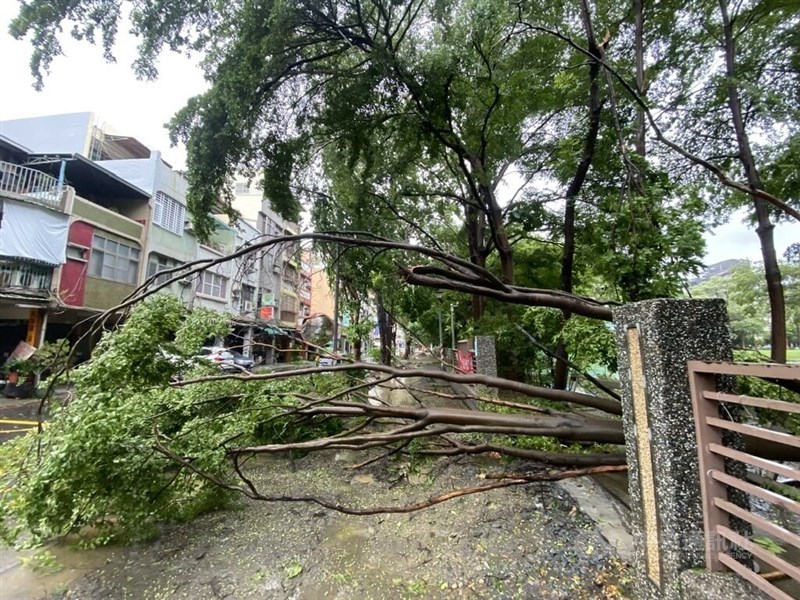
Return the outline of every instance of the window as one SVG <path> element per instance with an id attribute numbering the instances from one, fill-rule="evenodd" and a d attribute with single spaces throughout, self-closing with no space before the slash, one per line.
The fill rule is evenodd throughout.
<path id="1" fill-rule="evenodd" d="M 250 194 L 250 185 L 246 182 L 237 182 L 235 185 L 235 194 Z"/>
<path id="2" fill-rule="evenodd" d="M 173 198 L 159 191 L 156 194 L 153 213 L 153 223 L 179 236 L 183 235 L 185 215 L 185 207 Z"/>
<path id="3" fill-rule="evenodd" d="M 139 249 L 127 243 L 117 241 L 95 234 L 93 238 L 89 269 L 89 275 L 128 284 L 135 284 L 137 280 L 140 253 Z"/>
<path id="4" fill-rule="evenodd" d="M 297 270 L 292 266 L 288 264 L 285 264 L 284 269 L 284 284 L 293 288 L 295 288 L 298 284 L 298 277 Z"/>
<path id="5" fill-rule="evenodd" d="M 255 298 L 255 287 L 247 285 L 242 285 L 241 299 L 243 303 L 248 302 L 252 304 Z"/>
<path id="6" fill-rule="evenodd" d="M 147 278 L 167 269 L 169 269 L 180 266 L 182 263 L 176 260 L 153 252 L 149 254 L 147 269 Z M 157 285 L 162 283 L 176 274 L 173 273 L 171 274 L 162 276 L 157 278 L 154 283 Z"/>
<path id="7" fill-rule="evenodd" d="M 297 313 L 297 300 L 295 297 L 287 295 L 281 295 L 281 310 L 285 312 L 293 313 Z"/>
<path id="8" fill-rule="evenodd" d="M 71 260 L 86 261 L 87 249 L 73 244 L 68 244 L 66 248 L 66 257 Z"/>
<path id="9" fill-rule="evenodd" d="M 223 299 L 226 297 L 227 287 L 227 278 L 221 276 L 215 273 L 207 271 L 204 271 L 201 278 L 198 281 L 198 287 L 197 291 L 202 294 L 217 298 Z"/>

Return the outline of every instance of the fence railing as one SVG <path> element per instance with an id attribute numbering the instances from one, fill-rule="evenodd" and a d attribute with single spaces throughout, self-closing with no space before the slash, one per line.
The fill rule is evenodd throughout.
<path id="1" fill-rule="evenodd" d="M 745 408 L 743 414 L 753 415 L 754 409 L 766 409 L 781 414 L 800 415 L 800 393 L 797 401 L 786 401 L 720 392 L 717 388 L 718 376 L 754 377 L 773 382 L 790 382 L 790 386 L 800 386 L 800 365 L 787 365 L 744 363 L 710 363 L 690 361 L 689 370 L 696 430 L 704 515 L 706 566 L 711 571 L 733 571 L 772 598 L 783 600 L 797 599 L 800 588 L 800 538 L 796 526 L 786 527 L 787 523 L 800 523 L 800 506 L 793 488 L 779 481 L 800 482 L 800 471 L 790 462 L 777 462 L 728 446 L 723 441 L 723 433 L 727 431 L 743 435 L 749 451 L 755 441 L 786 451 L 785 456 L 795 456 L 800 463 L 800 437 L 768 427 L 754 418 L 731 420 L 721 418 L 720 402 Z M 750 496 L 753 509 L 748 510 L 730 501 L 728 493 L 732 488 Z M 746 537 L 735 531 L 730 522 L 731 516 L 751 525 L 756 535 Z M 743 478 L 732 474 L 725 466 L 726 461 L 736 461 L 744 465 L 748 474 Z M 748 560 L 736 561 L 736 557 L 750 556 L 762 567 L 758 573 L 750 567 Z M 788 519 L 776 518 L 775 514 L 784 514 Z"/>
<path id="2" fill-rule="evenodd" d="M 13 289 L 37 292 L 45 295 L 50 291 L 53 272 L 53 267 L 21 262 L 4 260 L 0 262 L 0 289 L 8 288 Z"/>
<path id="3" fill-rule="evenodd" d="M 11 163 L 0 161 L 0 193 L 17 197 L 51 208 L 62 211 L 64 210 L 67 187 L 59 184 L 58 179 L 31 168 Z"/>

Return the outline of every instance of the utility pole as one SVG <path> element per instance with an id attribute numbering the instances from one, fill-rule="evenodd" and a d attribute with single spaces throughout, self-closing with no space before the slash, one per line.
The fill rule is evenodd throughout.
<path id="1" fill-rule="evenodd" d="M 454 316 L 454 304 L 450 304 L 450 312 L 451 330 L 451 334 L 452 348 L 455 352 L 456 346 L 456 336 Z"/>
<path id="2" fill-rule="evenodd" d="M 442 308 L 442 292 L 438 290 L 435 294 L 437 299 L 438 311 L 439 338 L 440 356 L 439 355 L 441 369 L 445 371 L 444 359 L 443 336 Z"/>

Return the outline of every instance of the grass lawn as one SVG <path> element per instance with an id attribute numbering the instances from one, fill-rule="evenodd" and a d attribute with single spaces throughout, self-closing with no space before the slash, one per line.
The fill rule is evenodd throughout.
<path id="1" fill-rule="evenodd" d="M 735 359 L 742 361 L 751 361 L 765 360 L 769 359 L 769 350 L 737 350 L 735 353 Z M 800 363 L 800 348 L 796 348 L 787 350 L 787 362 L 794 363 Z"/>

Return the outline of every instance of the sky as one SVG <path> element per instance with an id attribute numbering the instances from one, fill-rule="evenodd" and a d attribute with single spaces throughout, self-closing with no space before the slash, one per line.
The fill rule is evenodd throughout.
<path id="1" fill-rule="evenodd" d="M 182 55 L 165 52 L 158 63 L 159 79 L 153 82 L 137 81 L 130 66 L 136 55 L 136 45 L 124 26 L 120 26 L 120 42 L 115 49 L 116 63 L 110 64 L 103 59 L 101 48 L 73 40 L 67 34 L 62 41 L 65 55 L 54 59 L 41 92 L 34 91 L 29 65 L 31 42 L 14 40 L 8 33 L 8 27 L 17 10 L 16 2 L 1 0 L 0 5 L 0 54 L 3 58 L 3 90 L 0 96 L 0 120 L 79 112 L 94 112 L 100 123 L 106 123 L 119 132 L 135 137 L 152 149 L 160 150 L 164 159 L 178 170 L 185 167 L 185 147 L 171 148 L 164 124 L 193 96 L 203 92 L 207 86 L 200 69 L 195 62 Z"/>
<path id="2" fill-rule="evenodd" d="M 3 91 L 0 95 L 0 120 L 76 112 L 94 112 L 98 119 L 121 133 L 134 136 L 150 148 L 161 151 L 164 159 L 176 169 L 185 169 L 186 156 L 184 147 L 171 147 L 164 125 L 191 97 L 204 91 L 207 85 L 196 62 L 178 54 L 165 52 L 158 63 L 159 79 L 153 82 L 137 81 L 131 68 L 136 52 L 134 42 L 122 26 L 115 52 L 117 62 L 111 65 L 103 59 L 101 49 L 86 43 L 78 43 L 67 36 L 61 41 L 66 55 L 54 60 L 42 93 L 34 90 L 28 64 L 31 51 L 30 42 L 13 40 L 7 32 L 9 23 L 16 13 L 17 3 L 5 0 L 0 5 L 0 54 L 3 58 Z M 706 232 L 707 250 L 705 261 L 709 265 L 730 258 L 760 260 L 760 249 L 757 235 L 751 226 L 743 224 L 745 214 L 732 216 L 728 224 Z M 800 240 L 800 223 L 777 225 L 775 232 L 776 250 L 780 256 L 789 244 Z"/>

